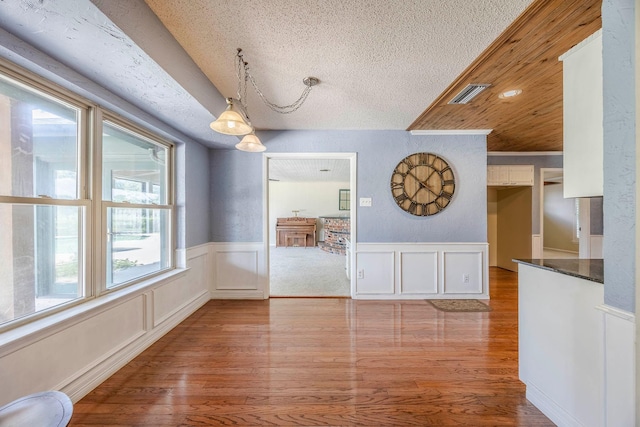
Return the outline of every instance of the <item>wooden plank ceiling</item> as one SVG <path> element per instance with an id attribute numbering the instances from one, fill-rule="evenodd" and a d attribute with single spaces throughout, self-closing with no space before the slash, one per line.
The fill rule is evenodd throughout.
<path id="1" fill-rule="evenodd" d="M 558 57 L 601 27 L 601 0 L 538 0 L 531 4 L 502 35 L 478 57 L 410 126 L 407 130 L 493 129 L 487 140 L 489 151 L 562 151 L 562 65 Z M 492 85 L 469 103 L 462 105 L 449 105 L 448 102 L 470 83 L 488 83 Z M 522 89 L 522 94 L 513 98 L 499 99 L 498 94 L 510 89 Z"/>

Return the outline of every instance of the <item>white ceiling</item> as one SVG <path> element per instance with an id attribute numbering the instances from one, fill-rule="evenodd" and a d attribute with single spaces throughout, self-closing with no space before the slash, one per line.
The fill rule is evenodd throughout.
<path id="1" fill-rule="evenodd" d="M 426 108 L 529 4 L 531 0 L 376 0 L 262 0 L 144 0 L 204 73 L 225 97 L 235 96 L 237 84 L 234 63 L 235 48 L 242 48 L 247 62 L 263 93 L 279 104 L 288 104 L 296 99 L 304 87 L 302 79 L 307 76 L 319 77 L 321 84 L 313 89 L 305 105 L 292 115 L 279 115 L 266 109 L 252 91 L 247 94 L 253 123 L 259 129 L 406 129 Z"/>
<path id="2" fill-rule="evenodd" d="M 191 138 L 211 147 L 232 148 L 236 139 L 214 133 L 207 125 L 224 109 L 224 97 L 235 96 L 236 86 L 234 59 L 236 48 L 241 47 L 261 90 L 276 103 L 286 104 L 296 99 L 304 87 L 301 80 L 308 75 L 321 79 L 301 109 L 289 115 L 279 115 L 266 109 L 251 91 L 247 97 L 252 120 L 258 129 L 406 129 L 453 80 L 520 14 L 532 0 L 261 0 L 76 0 L 39 1 L 29 0 L 0 1 L 0 27 L 32 45 Z"/>

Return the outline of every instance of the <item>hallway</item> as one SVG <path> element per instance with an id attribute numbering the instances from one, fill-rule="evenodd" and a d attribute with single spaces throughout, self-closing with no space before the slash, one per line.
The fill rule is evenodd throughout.
<path id="1" fill-rule="evenodd" d="M 518 380 L 517 313 L 517 274 L 505 270 L 490 268 L 491 312 L 461 313 L 438 311 L 424 300 L 404 301 L 369 301 L 345 299 L 280 298 L 260 301 L 212 300 L 75 405 L 75 411 L 70 425 L 306 425 L 533 426 L 554 425 L 524 397 L 524 385 Z"/>

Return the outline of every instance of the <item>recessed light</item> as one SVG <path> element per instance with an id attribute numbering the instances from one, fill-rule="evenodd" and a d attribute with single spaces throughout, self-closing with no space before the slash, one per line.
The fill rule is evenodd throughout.
<path id="1" fill-rule="evenodd" d="M 509 90 L 501 93 L 500 95 L 499 93 L 499 98 L 504 99 L 517 96 L 521 94 L 522 92 L 522 90 L 518 89 L 512 89 L 514 90 Z"/>

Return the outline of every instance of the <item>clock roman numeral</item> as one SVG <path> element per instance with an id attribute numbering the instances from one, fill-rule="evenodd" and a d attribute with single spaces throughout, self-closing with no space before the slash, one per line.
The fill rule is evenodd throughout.
<path id="1" fill-rule="evenodd" d="M 410 169 L 414 167 L 414 165 L 410 158 L 408 157 L 402 160 L 402 162 Z"/>
<path id="2" fill-rule="evenodd" d="M 446 198 L 447 200 L 451 200 L 453 194 L 445 191 L 442 191 L 440 195 L 440 197 Z"/>
<path id="3" fill-rule="evenodd" d="M 395 199 L 398 205 L 401 205 L 404 201 L 408 199 L 407 195 L 403 193 L 395 197 Z"/>

